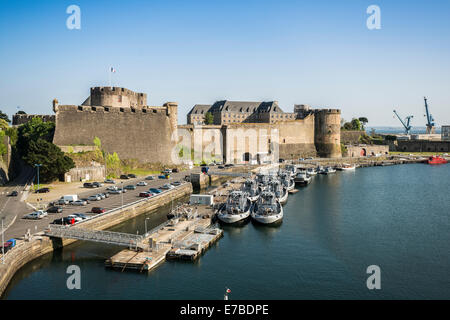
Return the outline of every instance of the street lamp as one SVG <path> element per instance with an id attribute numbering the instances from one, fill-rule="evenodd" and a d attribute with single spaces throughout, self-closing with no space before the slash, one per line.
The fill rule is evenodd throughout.
<path id="1" fill-rule="evenodd" d="M 3 222 L 5 218 L 6 217 L 2 217 L 1 220 L 2 242 L 2 264 L 5 264 L 4 249 L 4 227 Z"/>
<path id="2" fill-rule="evenodd" d="M 34 164 L 35 167 L 37 167 L 37 176 L 38 188 L 38 190 L 40 186 L 39 181 L 39 167 L 43 166 L 41 165 L 43 164 Z"/>
<path id="3" fill-rule="evenodd" d="M 123 208 L 123 189 L 124 191 L 123 186 L 123 182 L 121 182 L 122 187 L 121 198 L 122 198 L 122 202 L 121 209 Z"/>
<path id="4" fill-rule="evenodd" d="M 145 235 L 147 235 L 147 220 L 150 218 L 146 218 L 145 221 Z"/>

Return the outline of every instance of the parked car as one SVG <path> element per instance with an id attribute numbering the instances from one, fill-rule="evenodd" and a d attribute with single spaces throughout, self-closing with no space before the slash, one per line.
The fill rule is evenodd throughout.
<path id="1" fill-rule="evenodd" d="M 84 220 L 80 217 L 76 215 L 73 214 L 66 217 L 69 219 L 73 218 L 75 221 L 76 222 L 80 222 Z"/>
<path id="2" fill-rule="evenodd" d="M 218 168 L 220 169 L 224 169 L 226 167 L 222 165 L 219 165 Z"/>
<path id="3" fill-rule="evenodd" d="M 170 190 L 168 189 L 173 189 L 174 187 L 174 186 L 170 184 L 166 184 L 161 187 L 159 188 L 161 189 Z"/>
<path id="4" fill-rule="evenodd" d="M 78 201 L 73 201 L 71 204 L 75 206 L 83 206 L 87 205 L 87 202 L 82 200 L 76 200 Z"/>
<path id="5" fill-rule="evenodd" d="M 179 181 L 175 181 L 171 183 L 173 186 L 180 186 L 181 184 L 181 182 Z"/>
<path id="6" fill-rule="evenodd" d="M 106 197 L 104 198 L 109 198 L 109 193 L 101 193 Z"/>
<path id="7" fill-rule="evenodd" d="M 92 184 L 94 183 L 84 183 L 83 186 L 85 188 L 94 188 L 96 187 Z"/>
<path id="8" fill-rule="evenodd" d="M 178 168 L 173 168 L 172 171 L 174 173 L 178 173 L 179 172 Z"/>
<path id="9" fill-rule="evenodd" d="M 121 174 L 120 179 L 128 179 L 130 178 L 126 175 L 122 175 Z"/>
<path id="10" fill-rule="evenodd" d="M 3 249 L 4 254 L 5 253 L 10 250 L 14 247 L 15 247 L 16 243 L 16 239 L 13 238 L 8 240 L 0 246 L 0 253 L 1 253 Z"/>
<path id="11" fill-rule="evenodd" d="M 95 195 L 101 198 L 102 200 L 106 198 L 105 194 L 102 193 L 98 193 L 100 194 Z"/>
<path id="12" fill-rule="evenodd" d="M 46 212 L 42 210 L 38 210 L 24 216 L 25 219 L 31 219 L 36 220 L 44 218 L 46 215 L 47 217 L 47 212 Z"/>
<path id="13" fill-rule="evenodd" d="M 98 188 L 103 186 L 103 184 L 99 182 L 93 182 L 92 185 L 93 183 L 94 187 Z"/>
<path id="14" fill-rule="evenodd" d="M 87 199 L 89 198 L 82 198 L 80 200 L 84 201 L 88 204 L 91 202 Z"/>
<path id="15" fill-rule="evenodd" d="M 138 177 L 134 174 L 128 174 L 127 176 L 130 178 L 136 178 Z"/>
<path id="16" fill-rule="evenodd" d="M 62 218 L 56 219 L 50 224 L 68 225 L 71 225 L 75 223 L 75 219 L 73 218 L 66 217 Z"/>
<path id="17" fill-rule="evenodd" d="M 37 190 L 36 189 L 35 193 L 46 193 L 50 192 L 50 189 L 48 188 L 41 188 Z"/>
<path id="18" fill-rule="evenodd" d="M 58 205 L 65 205 L 69 204 L 69 200 L 61 199 L 60 199 L 55 203 Z"/>
<path id="19" fill-rule="evenodd" d="M 140 192 L 139 195 L 139 197 L 151 197 L 153 194 L 149 192 Z"/>
<path id="20" fill-rule="evenodd" d="M 148 185 L 145 181 L 141 181 L 137 183 L 137 186 L 147 186 Z"/>
<path id="21" fill-rule="evenodd" d="M 128 185 L 124 187 L 124 189 L 133 190 L 137 189 L 136 188 L 136 186 L 134 185 Z"/>
<path id="22" fill-rule="evenodd" d="M 90 201 L 97 201 L 102 200 L 100 199 L 102 198 L 97 195 L 91 195 L 93 196 L 89 196 L 88 199 Z"/>
<path id="23" fill-rule="evenodd" d="M 53 206 L 48 209 L 47 210 L 48 213 L 59 213 L 63 212 L 63 208 L 60 206 Z"/>
<path id="24" fill-rule="evenodd" d="M 120 194 L 122 193 L 122 189 L 114 189 L 110 191 L 109 190 L 109 194 Z"/>
<path id="25" fill-rule="evenodd" d="M 235 164 L 227 163 L 229 164 L 225 164 L 225 167 L 233 167 L 234 165 Z"/>
<path id="26" fill-rule="evenodd" d="M 92 213 L 95 213 L 100 214 L 106 212 L 106 209 L 105 208 L 97 207 L 93 207 L 91 210 Z"/>
<path id="27" fill-rule="evenodd" d="M 18 192 L 14 190 L 15 191 L 13 191 L 7 196 L 18 196 Z"/>
<path id="28" fill-rule="evenodd" d="M 73 215 L 77 216 L 78 217 L 79 217 L 84 220 L 89 218 L 89 217 L 81 213 L 74 213 Z"/>
<path id="29" fill-rule="evenodd" d="M 152 176 L 148 176 L 144 179 L 149 180 L 154 180 L 156 179 Z"/>
<path id="30" fill-rule="evenodd" d="M 107 179 L 103 181 L 105 182 L 103 183 L 114 184 L 115 184 L 115 181 L 111 179 Z"/>
<path id="31" fill-rule="evenodd" d="M 157 188 L 151 188 L 150 187 L 149 192 L 156 194 L 158 194 L 162 192 L 163 191 Z"/>

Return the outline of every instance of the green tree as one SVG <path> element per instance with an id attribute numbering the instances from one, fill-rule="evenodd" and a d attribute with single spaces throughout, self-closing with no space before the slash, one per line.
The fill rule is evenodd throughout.
<path id="1" fill-rule="evenodd" d="M 351 122 L 352 131 L 353 130 L 361 130 L 361 124 L 360 120 L 359 120 L 355 118 L 353 118 Z"/>
<path id="2" fill-rule="evenodd" d="M 8 116 L 8 115 L 4 113 L 1 111 L 0 112 L 0 119 L 1 119 L 7 122 L 7 123 L 11 123 L 11 121 Z"/>
<path id="3" fill-rule="evenodd" d="M 22 158 L 26 163 L 31 166 L 35 164 L 41 164 L 40 171 L 40 179 L 44 182 L 51 182 L 58 179 L 63 176 L 66 172 L 75 167 L 73 160 L 62 152 L 61 149 L 52 143 L 40 138 L 35 141 L 31 140 L 28 145 L 27 154 Z"/>
<path id="4" fill-rule="evenodd" d="M 41 118 L 35 117 L 28 122 L 18 128 L 18 133 L 17 148 L 19 152 L 24 157 L 28 151 L 29 145 L 31 141 L 36 142 L 39 138 L 48 142 L 52 142 L 54 133 L 55 125 L 53 122 L 44 122 Z"/>
<path id="5" fill-rule="evenodd" d="M 206 112 L 205 117 L 205 124 L 208 125 L 212 125 L 214 122 L 214 118 L 212 113 L 210 112 Z"/>
<path id="6" fill-rule="evenodd" d="M 26 114 L 26 112 L 21 110 L 20 109 L 17 113 L 16 111 L 16 114 Z"/>
<path id="7" fill-rule="evenodd" d="M 365 117 L 362 117 L 358 118 L 358 119 L 362 125 L 362 130 L 366 129 L 365 128 L 365 126 L 368 122 L 368 119 Z"/>

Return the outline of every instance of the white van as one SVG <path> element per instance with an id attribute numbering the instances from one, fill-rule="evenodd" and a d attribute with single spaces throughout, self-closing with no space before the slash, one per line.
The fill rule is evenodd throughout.
<path id="1" fill-rule="evenodd" d="M 78 200 L 78 196 L 76 195 L 66 195 L 62 196 L 59 200 L 60 203 L 63 202 L 66 204 L 73 202 Z"/>

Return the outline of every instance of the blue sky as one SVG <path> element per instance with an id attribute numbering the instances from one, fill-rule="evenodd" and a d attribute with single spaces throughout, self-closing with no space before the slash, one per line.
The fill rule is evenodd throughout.
<path id="1" fill-rule="evenodd" d="M 360 0 L 324 1 L 211 1 L 113 1 L 20 1 L 0 0 L 0 109 L 10 114 L 15 113 L 19 105 L 26 113 L 51 114 L 51 100 L 57 97 L 61 104 L 81 104 L 89 93 L 89 87 L 107 85 L 111 65 L 118 71 L 113 77 L 113 85 L 148 93 L 148 105 L 160 105 L 167 101 L 177 101 L 179 105 L 179 123 L 186 123 L 186 114 L 195 103 L 211 103 L 220 99 L 259 101 L 276 99 L 285 111 L 292 111 L 294 104 L 306 103 L 316 107 L 341 108 L 344 119 L 366 115 L 370 125 L 399 125 L 398 120 L 393 118 L 392 109 L 396 108 L 402 116 L 414 114 L 413 125 L 424 126 L 423 95 L 428 96 L 430 107 L 438 125 L 450 124 L 450 1 L 364 1 Z M 81 30 L 66 29 L 66 8 L 73 3 L 81 8 Z M 367 30 L 367 6 L 377 4 L 381 10 L 381 30 Z"/>

